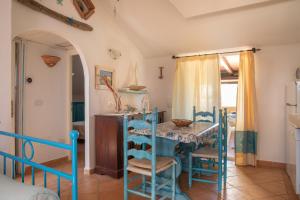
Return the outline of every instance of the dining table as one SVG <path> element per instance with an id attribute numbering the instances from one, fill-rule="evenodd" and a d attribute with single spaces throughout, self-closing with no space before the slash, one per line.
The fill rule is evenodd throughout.
<path id="1" fill-rule="evenodd" d="M 176 170 L 176 200 L 190 200 L 189 196 L 181 190 L 179 183 L 179 178 L 183 171 L 187 159 L 188 151 L 191 151 L 195 148 L 186 148 L 191 146 L 196 147 L 202 144 L 208 143 L 211 139 L 211 135 L 218 129 L 219 123 L 199 122 L 192 123 L 188 126 L 184 127 L 178 127 L 171 121 L 167 122 L 158 124 L 156 132 L 157 139 L 156 140 L 156 150 L 158 156 L 163 156 L 172 157 L 177 161 Z M 157 180 L 159 182 L 163 182 L 167 179 L 171 177 L 171 169 L 158 175 Z M 151 130 L 147 129 L 142 129 L 133 131 L 138 134 L 145 135 L 151 135 Z M 171 194 L 171 187 L 160 190 L 157 194 L 163 196 L 167 194 Z"/>

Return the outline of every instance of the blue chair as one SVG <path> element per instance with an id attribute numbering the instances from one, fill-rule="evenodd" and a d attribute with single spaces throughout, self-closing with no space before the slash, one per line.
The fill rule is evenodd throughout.
<path id="1" fill-rule="evenodd" d="M 216 123 L 216 108 L 217 107 L 213 106 L 213 112 L 203 111 L 197 112 L 195 106 L 193 106 L 193 121 L 194 123 L 199 122 Z M 204 160 L 199 159 L 198 163 L 197 164 L 201 166 L 203 162 L 207 162 L 209 164 L 209 168 L 210 167 L 215 165 L 215 161 L 214 159 L 210 159 Z M 214 135 L 216 134 L 212 134 L 211 139 L 212 144 L 209 145 L 212 145 L 214 148 L 215 146 L 214 141 L 216 136 Z M 193 151 L 200 148 L 201 147 L 201 143 L 200 145 L 194 148 Z M 199 118 L 201 119 L 196 119 Z M 188 152 L 190 152 L 189 150 Z"/>
<path id="2" fill-rule="evenodd" d="M 124 129 L 124 200 L 128 200 L 128 193 L 137 195 L 155 200 L 158 192 L 167 188 L 171 188 L 172 193 L 166 195 L 160 198 L 162 199 L 169 198 L 175 199 L 175 195 L 176 173 L 176 162 L 173 158 L 167 157 L 163 157 L 157 156 L 156 149 L 156 140 L 157 118 L 157 108 L 152 113 L 152 120 L 151 124 L 144 120 L 133 120 L 128 122 L 128 118 L 125 114 L 123 127 Z M 172 174 L 171 178 L 160 180 L 166 180 L 162 183 L 163 182 L 158 183 L 157 176 L 161 173 L 167 170 L 172 170 Z M 142 183 L 132 189 L 129 189 L 128 184 L 133 180 L 135 180 L 140 177 L 142 178 Z M 151 135 L 148 136 L 144 135 L 136 134 L 135 131 L 140 130 L 144 130 L 146 129 L 151 130 Z M 128 149 L 128 142 L 138 145 L 142 145 L 142 149 Z M 128 172 L 134 172 L 137 176 L 132 177 L 129 181 Z M 151 149 L 146 150 L 146 146 L 151 146 Z M 151 178 L 151 182 L 147 181 L 147 177 Z M 129 128 L 134 128 L 129 132 L 128 133 Z"/>
<path id="3" fill-rule="evenodd" d="M 197 150 L 189 153 L 189 187 L 192 187 L 192 181 L 195 181 L 209 183 L 218 184 L 218 192 L 221 192 L 222 188 L 222 177 L 224 180 L 224 185 L 226 185 L 227 177 L 227 111 L 225 108 L 224 115 L 222 115 L 222 110 L 219 111 L 219 125 L 217 141 L 217 148 L 210 147 L 204 147 Z M 210 169 L 209 166 L 206 168 L 201 165 L 200 167 L 194 167 L 193 164 L 198 159 L 212 159 L 216 161 L 217 165 L 217 169 Z M 201 173 L 217 174 L 218 176 L 217 181 L 204 179 L 193 176 L 196 174 L 202 174 Z"/>
<path id="4" fill-rule="evenodd" d="M 207 112 L 199 111 L 201 112 L 196 112 L 196 108 L 197 107 L 193 106 L 193 120 L 194 124 L 196 122 L 206 122 L 215 123 L 216 121 L 216 109 L 215 105 L 213 108 L 213 112 L 211 113 L 212 112 Z M 202 117 L 198 120 L 197 121 L 197 117 Z M 211 118 L 211 120 L 209 119 L 206 118 Z"/>

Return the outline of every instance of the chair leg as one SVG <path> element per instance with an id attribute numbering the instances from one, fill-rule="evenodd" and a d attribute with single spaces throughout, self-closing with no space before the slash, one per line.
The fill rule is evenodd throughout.
<path id="1" fill-rule="evenodd" d="M 189 156 L 189 171 L 188 169 L 189 175 L 189 180 L 188 181 L 190 189 L 192 186 L 192 173 L 193 175 L 192 167 L 193 163 L 192 162 L 192 154 L 190 151 Z"/>
<path id="2" fill-rule="evenodd" d="M 151 200 L 156 200 L 156 175 L 154 175 L 153 177 L 152 175 L 151 182 Z"/>
<path id="3" fill-rule="evenodd" d="M 222 162 L 222 158 L 218 159 L 218 192 L 221 192 L 222 190 L 222 178 L 223 180 L 222 175 L 222 164 L 223 166 Z"/>
<path id="4" fill-rule="evenodd" d="M 224 178 L 223 176 L 224 180 L 224 184 L 226 187 L 227 177 L 227 156 L 225 156 L 224 161 Z"/>
<path id="5" fill-rule="evenodd" d="M 144 175 L 142 175 L 142 189 L 145 194 L 146 191 L 146 176 Z"/>
<path id="6" fill-rule="evenodd" d="M 172 200 L 175 200 L 176 190 L 176 166 L 177 165 L 173 164 L 172 171 Z"/>
<path id="7" fill-rule="evenodd" d="M 213 169 L 213 159 L 209 159 L 208 162 L 208 169 Z"/>
<path id="8" fill-rule="evenodd" d="M 128 172 L 125 168 L 124 173 L 124 200 L 128 200 Z"/>

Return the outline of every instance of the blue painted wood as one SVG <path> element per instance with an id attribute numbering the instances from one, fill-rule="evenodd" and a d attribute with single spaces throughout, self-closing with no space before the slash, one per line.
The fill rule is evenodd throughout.
<path id="1" fill-rule="evenodd" d="M 164 181 L 159 183 L 156 171 L 156 164 L 157 150 L 156 152 L 157 144 L 156 140 L 157 118 L 157 108 L 155 108 L 151 115 L 151 125 L 149 121 L 150 117 L 147 117 L 144 113 L 143 120 L 133 120 L 128 122 L 128 117 L 129 116 L 125 115 L 123 124 L 124 142 L 123 147 L 124 145 L 124 199 L 128 200 L 128 193 L 150 198 L 153 200 L 157 199 L 156 198 L 158 190 L 165 188 L 167 185 L 174 189 L 176 188 L 176 183 L 175 179 L 176 175 L 176 168 L 175 164 L 170 168 L 173 175 L 168 179 L 160 179 Z M 128 182 L 129 182 L 127 169 L 128 165 L 128 157 L 131 156 L 137 159 L 146 159 L 151 161 L 151 178 L 150 187 L 146 185 L 148 185 L 145 176 L 141 176 L 142 178 L 142 184 L 138 186 L 133 189 L 128 189 Z M 140 129 L 151 129 L 151 136 L 147 137 L 142 135 L 134 135 L 134 131 Z M 136 149 L 128 149 L 128 142 L 132 142 L 135 144 L 142 145 L 142 148 L 138 150 Z M 160 195 L 162 199 L 169 197 L 175 200 L 175 189 L 172 193 L 168 193 L 163 196 Z M 151 151 L 146 151 L 146 144 L 151 146 Z M 129 136 L 128 129 L 133 128 L 132 132 Z M 151 193 L 151 196 L 150 196 L 145 192 Z"/>
<path id="2" fill-rule="evenodd" d="M 11 165 L 12 169 L 12 178 L 15 179 L 15 160 L 12 160 L 12 167 Z"/>
<path id="3" fill-rule="evenodd" d="M 189 179 L 188 183 L 189 187 L 192 187 L 192 181 L 197 181 L 201 182 L 218 184 L 218 192 L 222 192 L 222 182 L 224 179 L 224 185 L 226 184 L 227 176 L 227 111 L 225 108 L 224 112 L 224 116 L 222 110 L 219 111 L 219 119 L 218 121 L 219 125 L 217 142 L 218 140 L 218 153 L 217 170 L 207 169 L 201 166 L 199 167 L 194 167 L 193 164 L 193 159 L 202 159 L 197 157 L 193 158 L 192 156 L 192 152 L 189 153 L 189 173 L 188 177 Z M 217 181 L 208 180 L 200 178 L 194 178 L 193 176 L 194 172 L 216 173 L 218 174 Z M 207 160 L 209 165 L 217 163 L 213 160 Z"/>
<path id="4" fill-rule="evenodd" d="M 215 123 L 216 121 L 216 108 L 214 105 L 213 109 L 213 112 L 203 111 L 198 112 L 197 113 L 196 108 L 197 107 L 193 106 L 193 122 L 206 122 Z M 197 121 L 197 117 L 200 117 L 199 121 L 198 119 Z M 204 118 L 212 118 L 210 119 L 202 119 Z"/>
<path id="5" fill-rule="evenodd" d="M 70 134 L 70 138 L 72 142 L 71 145 L 72 149 L 71 154 L 72 152 L 72 198 L 73 200 L 77 200 L 78 198 L 78 169 L 77 152 L 77 142 L 79 135 L 78 131 L 76 131 L 72 130 Z"/>
<path id="6" fill-rule="evenodd" d="M 176 187 L 175 194 L 175 199 L 178 200 L 190 200 L 190 198 L 183 192 L 181 190 L 178 179 L 181 174 L 182 170 L 182 166 L 180 157 L 177 151 L 179 143 L 179 141 L 171 140 L 165 138 L 157 137 L 156 145 L 157 151 L 157 155 L 163 156 L 172 157 L 175 159 L 177 163 L 175 169 L 176 173 L 176 178 L 175 189 Z M 172 171 L 173 170 L 169 169 L 162 173 L 158 176 L 157 177 L 157 183 L 164 183 L 169 180 L 172 176 Z M 162 196 L 167 196 L 172 199 L 172 191 L 173 193 L 172 187 L 169 186 L 165 188 L 158 191 L 157 190 L 157 195 Z M 147 187 L 145 191 L 150 192 L 151 188 Z"/>
<path id="7" fill-rule="evenodd" d="M 143 120 L 131 120 L 130 122 L 129 120 L 128 126 L 129 128 L 138 129 L 136 130 L 145 129 L 149 129 L 153 128 L 150 126 L 152 125 L 147 122 Z"/>
<path id="8" fill-rule="evenodd" d="M 223 127 L 222 110 L 220 110 L 219 115 L 219 123 L 220 125 L 218 131 L 218 176 L 217 180 L 218 184 L 218 192 L 221 192 L 222 190 L 222 171 L 223 153 L 223 133 L 224 133 L 222 129 Z"/>
<path id="9" fill-rule="evenodd" d="M 32 175 L 31 177 L 32 181 L 32 185 L 35 185 L 35 176 L 34 174 L 35 168 L 43 171 L 44 175 L 44 187 L 47 188 L 47 172 L 58 176 L 59 182 L 61 177 L 67 180 L 72 181 L 72 200 L 78 200 L 78 184 L 77 161 L 77 141 L 79 134 L 77 131 L 70 132 L 71 144 L 65 144 L 46 140 L 27 136 L 24 136 L 17 134 L 0 131 L 0 135 L 22 140 L 22 156 L 20 157 L 6 153 L 7 152 L 0 151 L 0 156 L 3 156 L 5 165 L 4 169 L 6 170 L 6 160 L 7 158 L 12 160 L 12 177 L 15 178 L 15 162 L 21 163 L 21 170 L 22 182 L 24 182 L 25 165 L 32 166 Z M 72 157 L 72 172 L 71 174 L 60 171 L 31 161 L 34 156 L 34 148 L 32 142 L 67 150 L 71 151 Z M 29 157 L 25 151 L 26 144 L 30 146 L 31 153 Z M 60 193 L 60 189 L 58 187 L 58 194 Z"/>
<path id="10" fill-rule="evenodd" d="M 132 156 L 136 158 L 137 159 L 144 159 L 151 160 L 152 158 L 152 157 L 151 153 L 147 152 L 148 151 L 134 149 L 130 149 L 127 154 L 128 156 Z"/>
<path id="11" fill-rule="evenodd" d="M 128 200 L 128 169 L 127 171 L 128 163 L 128 140 L 127 142 L 128 134 L 128 116 L 126 115 L 124 116 L 123 127 L 123 145 L 124 151 L 123 149 L 124 155 L 124 173 L 123 171 L 124 175 L 124 200 Z"/>
<path id="12" fill-rule="evenodd" d="M 3 169 L 3 174 L 6 175 L 6 156 L 4 156 L 3 159 L 3 166 L 4 164 Z"/>
<path id="13" fill-rule="evenodd" d="M 143 109 L 143 120 L 150 123 L 152 122 L 152 114 L 150 113 L 146 113 L 145 109 Z"/>
<path id="14" fill-rule="evenodd" d="M 26 162 L 22 162 L 21 167 L 21 175 L 22 183 L 24 183 L 25 169 L 25 164 L 24 163 Z M 20 160 L 23 160 L 24 159 L 25 161 L 24 156 L 22 151 L 22 159 Z"/>
<path id="15" fill-rule="evenodd" d="M 143 136 L 131 135 L 129 136 L 128 137 L 128 142 L 134 142 L 136 144 L 140 145 L 145 144 L 152 145 L 152 143 L 151 139 L 147 138 L 149 137 Z"/>
<path id="16" fill-rule="evenodd" d="M 33 166 L 32 168 L 32 173 L 31 171 L 32 175 L 32 185 L 35 185 L 35 171 Z"/>
<path id="17" fill-rule="evenodd" d="M 0 135 L 1 135 L 18 139 L 23 140 L 28 140 L 32 142 L 43 144 L 54 147 L 67 150 L 72 150 L 72 145 L 61 143 L 53 141 L 43 139 L 27 136 L 11 133 L 0 131 Z"/>
<path id="18" fill-rule="evenodd" d="M 31 161 L 34 156 L 34 148 L 32 142 L 30 140 L 26 140 L 24 141 L 23 139 L 22 148 L 22 152 L 24 152 L 24 159 L 26 159 L 30 161 Z M 31 153 L 30 156 L 31 157 L 28 157 L 25 150 L 26 144 L 29 144 Z"/>
<path id="19" fill-rule="evenodd" d="M 227 181 L 227 150 L 228 152 L 227 145 L 227 141 L 228 127 L 227 110 L 225 107 L 224 112 L 224 118 L 223 116 L 224 122 L 223 120 L 224 127 L 223 132 L 224 130 L 224 141 L 223 139 L 224 147 L 224 155 L 225 153 L 224 160 L 224 185 L 226 185 Z"/>
<path id="20" fill-rule="evenodd" d="M 57 193 L 60 198 L 60 176 L 57 176 Z"/>
<path id="21" fill-rule="evenodd" d="M 47 188 L 47 172 L 45 171 L 43 172 L 44 180 L 44 188 Z"/>

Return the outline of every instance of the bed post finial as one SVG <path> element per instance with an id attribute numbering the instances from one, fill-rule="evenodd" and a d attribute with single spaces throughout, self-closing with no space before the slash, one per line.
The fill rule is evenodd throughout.
<path id="1" fill-rule="evenodd" d="M 72 146 L 72 200 L 77 200 L 78 198 L 78 174 L 77 157 L 77 140 L 79 136 L 79 135 L 78 131 L 73 130 L 70 134 L 70 138 L 72 142 L 71 144 Z"/>

